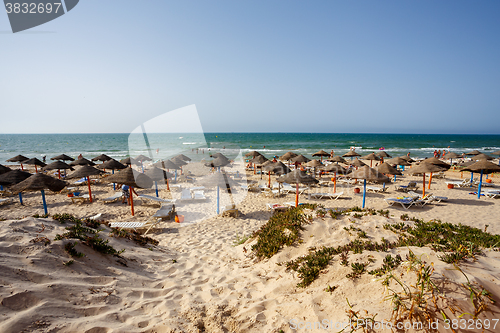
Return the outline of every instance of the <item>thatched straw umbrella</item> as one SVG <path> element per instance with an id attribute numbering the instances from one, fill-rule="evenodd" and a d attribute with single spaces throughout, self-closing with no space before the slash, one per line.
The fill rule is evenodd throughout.
<path id="1" fill-rule="evenodd" d="M 336 193 L 336 179 L 337 173 L 341 173 L 344 174 L 346 170 L 341 166 L 337 163 L 332 163 L 325 167 L 324 168 L 325 171 L 330 172 L 334 172 L 334 178 L 332 179 L 334 183 L 334 193 Z"/>
<path id="2" fill-rule="evenodd" d="M 297 156 L 299 156 L 295 153 L 290 151 L 288 152 L 278 158 L 282 161 L 288 161 L 288 162 L 293 158 Z"/>
<path id="3" fill-rule="evenodd" d="M 172 178 L 172 174 L 162 169 L 155 167 L 153 167 L 144 173 L 154 181 L 155 187 L 156 197 L 159 197 L 157 183 L 157 181 L 161 181 L 166 180 L 168 183 L 168 178 Z"/>
<path id="4" fill-rule="evenodd" d="M 374 154 L 376 153 L 372 153 L 361 157 L 359 158 L 365 160 L 370 160 L 370 167 L 372 167 L 372 164 L 373 160 L 379 161 L 381 159 L 376 155 Z"/>
<path id="5" fill-rule="evenodd" d="M 294 157 L 291 160 L 292 162 L 297 163 L 306 163 L 310 161 L 311 160 L 303 155 L 298 155 Z"/>
<path id="6" fill-rule="evenodd" d="M 358 159 L 355 159 L 354 161 L 349 164 L 357 168 L 365 166 L 368 166 L 365 163 Z"/>
<path id="7" fill-rule="evenodd" d="M 22 162 L 25 164 L 31 165 L 35 165 L 35 173 L 37 173 L 37 166 L 39 166 L 43 167 L 47 165 L 45 163 L 41 161 L 36 158 L 32 158 Z"/>
<path id="8" fill-rule="evenodd" d="M 490 156 L 483 153 L 476 155 L 472 157 L 471 158 L 471 159 L 476 161 L 479 160 L 486 160 L 490 161 L 495 159 L 494 158 Z"/>
<path id="9" fill-rule="evenodd" d="M 269 176 L 269 182 L 268 186 L 270 189 L 271 185 L 271 172 L 275 174 L 280 175 L 286 174 L 291 172 L 291 170 L 285 165 L 280 161 L 274 162 L 269 161 L 265 162 L 271 162 L 263 167 L 263 171 L 267 171 Z"/>
<path id="10" fill-rule="evenodd" d="M 350 151 L 343 155 L 341 156 L 344 157 L 350 157 L 351 159 L 351 161 L 354 157 L 361 156 L 361 155 L 352 150 L 350 150 Z"/>
<path id="11" fill-rule="evenodd" d="M 87 159 L 82 157 L 82 158 L 77 159 L 67 164 L 71 166 L 75 166 L 79 165 L 82 166 L 86 165 L 91 166 L 97 165 L 95 163 Z"/>
<path id="12" fill-rule="evenodd" d="M 477 150 L 473 150 L 473 151 L 465 153 L 465 155 L 478 155 L 482 153 Z"/>
<path id="13" fill-rule="evenodd" d="M 403 172 L 405 174 L 423 174 L 423 190 L 422 197 L 426 196 L 425 195 L 425 173 L 431 173 L 443 171 L 447 170 L 446 167 L 430 163 L 421 163 L 416 166 L 415 166 L 410 169 Z"/>
<path id="14" fill-rule="evenodd" d="M 462 156 L 454 152 L 449 152 L 443 156 L 443 158 L 448 159 L 450 159 L 450 166 L 452 163 L 452 159 L 455 158 L 459 158 Z"/>
<path id="15" fill-rule="evenodd" d="M 335 156 L 332 158 L 328 159 L 328 161 L 333 162 L 339 163 L 348 164 L 348 162 L 340 156 Z"/>
<path id="16" fill-rule="evenodd" d="M 320 156 L 320 162 L 322 162 L 322 157 L 329 157 L 330 155 L 330 153 L 323 151 L 325 150 L 321 150 L 311 155 L 314 157 L 316 156 Z"/>
<path id="17" fill-rule="evenodd" d="M 85 166 L 82 166 L 77 170 L 71 174 L 67 176 L 68 179 L 72 179 L 86 177 L 87 179 L 89 195 L 89 200 L 91 204 L 93 202 L 91 190 L 91 185 L 90 176 L 93 175 L 99 175 L 103 173 L 104 172 L 100 170 L 88 165 L 83 165 Z"/>
<path id="18" fill-rule="evenodd" d="M 316 168 L 325 166 L 321 163 L 321 162 L 315 159 L 314 159 L 304 164 L 304 165 L 308 167 L 312 167 L 313 169 L 313 175 L 315 178 L 315 174 Z"/>
<path id="19" fill-rule="evenodd" d="M 0 164 L 0 175 L 11 171 L 13 170 L 8 167 L 4 166 Z M 3 190 L 3 187 L 0 183 L 0 190 Z"/>
<path id="20" fill-rule="evenodd" d="M 263 155 L 259 152 L 254 150 L 255 151 L 251 151 L 246 154 L 245 153 L 245 157 L 251 157 L 253 158 L 259 155 Z"/>
<path id="21" fill-rule="evenodd" d="M 11 170 L 11 171 L 4 173 L 0 175 L 0 186 L 4 186 L 3 185 L 7 186 L 14 185 L 30 177 L 32 174 L 29 173 L 24 171 L 16 170 Z M 19 191 L 19 200 L 21 204 L 23 204 L 22 195 L 21 191 L 20 193 Z"/>
<path id="22" fill-rule="evenodd" d="M 61 179 L 61 174 L 60 170 L 62 169 L 64 170 L 71 169 L 69 170 L 74 170 L 71 166 L 59 160 L 57 160 L 43 167 L 42 170 L 58 170 L 58 179 Z"/>
<path id="23" fill-rule="evenodd" d="M 211 174 L 207 176 L 203 177 L 199 180 L 199 183 L 204 186 L 217 186 L 217 197 L 216 204 L 217 202 L 216 213 L 219 214 L 220 212 L 220 188 L 222 187 L 229 194 L 232 206 L 234 207 L 234 202 L 231 189 L 237 186 L 237 184 L 227 177 L 225 171 L 219 169 L 218 171 Z"/>
<path id="24" fill-rule="evenodd" d="M 306 184 L 308 185 L 313 184 L 317 184 L 318 180 L 308 175 L 304 172 L 298 169 L 295 170 L 289 173 L 278 178 L 277 181 L 280 183 L 286 182 L 291 184 L 295 183 L 296 185 L 296 194 L 295 207 L 299 206 L 298 205 L 299 199 L 299 184 Z"/>
<path id="25" fill-rule="evenodd" d="M 62 154 L 51 158 L 51 160 L 55 160 L 68 161 L 74 161 L 74 158 L 71 157 L 65 154 Z"/>
<path id="26" fill-rule="evenodd" d="M 115 174 L 105 178 L 105 182 L 109 182 L 123 184 L 129 186 L 131 211 L 132 216 L 134 216 L 133 196 L 132 187 L 149 188 L 154 184 L 151 178 L 128 167 L 120 171 Z"/>
<path id="27" fill-rule="evenodd" d="M 13 192 L 32 191 L 40 190 L 41 191 L 44 210 L 45 214 L 48 214 L 47 204 L 46 203 L 44 190 L 48 189 L 55 192 L 60 191 L 68 184 L 65 182 L 42 173 L 37 173 L 22 181 L 17 184 L 10 187 Z"/>
<path id="28" fill-rule="evenodd" d="M 109 160 L 108 160 L 97 166 L 97 168 L 105 170 L 106 169 L 111 169 L 113 175 L 115 170 L 119 170 L 127 168 L 127 166 L 123 164 L 112 158 Z M 113 185 L 113 190 L 116 190 L 116 186 L 114 182 Z"/>
<path id="29" fill-rule="evenodd" d="M 351 178 L 358 179 L 363 179 L 364 181 L 362 208 L 365 208 L 366 186 L 366 182 L 367 180 L 386 183 L 390 182 L 390 179 L 386 176 L 380 172 L 365 165 L 359 169 L 351 173 Z"/>
<path id="30" fill-rule="evenodd" d="M 19 162 L 21 166 L 21 170 L 25 170 L 23 169 L 23 165 L 24 161 L 28 160 L 28 158 L 22 155 L 18 155 L 14 157 L 7 160 L 5 161 L 10 162 Z"/>
<path id="31" fill-rule="evenodd" d="M 482 182 L 482 178 L 483 174 L 489 174 L 495 172 L 499 172 L 500 170 L 500 166 L 499 166 L 488 161 L 484 159 L 480 159 L 480 160 L 467 167 L 466 171 L 476 172 L 480 171 L 480 181 L 478 187 L 478 200 L 480 197 Z"/>
<path id="32" fill-rule="evenodd" d="M 437 165 L 445 169 L 441 171 L 445 171 L 449 169 L 450 169 L 451 165 L 434 157 L 432 157 L 424 160 L 420 163 L 425 163 Z M 433 172 L 430 173 L 428 188 L 429 190 L 431 186 Z"/>
<path id="33" fill-rule="evenodd" d="M 125 165 L 128 165 L 130 167 L 133 165 L 131 164 L 137 165 L 141 164 L 139 163 L 131 157 L 127 157 L 127 158 L 120 160 L 120 164 L 121 163 Z"/>
<path id="34" fill-rule="evenodd" d="M 398 175 L 402 175 L 402 173 L 398 170 L 390 165 L 389 163 L 385 162 L 377 166 L 375 169 L 380 172 L 387 175 L 387 174 L 394 175 L 394 181 L 396 181 L 396 176 Z M 385 188 L 385 184 L 384 182 L 384 186 Z"/>
<path id="35" fill-rule="evenodd" d="M 182 154 L 180 154 L 178 155 L 173 158 L 178 159 L 179 159 L 186 162 L 191 161 L 191 158 L 188 157 Z"/>
<path id="36" fill-rule="evenodd" d="M 383 163 L 385 158 L 391 158 L 392 156 L 387 153 L 383 150 L 382 150 L 375 154 L 375 155 L 381 158 L 382 163 Z"/>
<path id="37" fill-rule="evenodd" d="M 261 165 L 267 161 L 268 161 L 268 159 L 262 155 L 258 155 L 251 160 L 249 162 L 254 164 L 254 174 L 256 174 L 257 165 Z M 262 173 L 261 171 L 261 175 L 262 177 Z"/>
<path id="38" fill-rule="evenodd" d="M 102 154 L 98 156 L 91 159 L 91 161 L 100 161 L 104 162 L 109 160 L 112 159 L 112 158 L 105 154 Z"/>

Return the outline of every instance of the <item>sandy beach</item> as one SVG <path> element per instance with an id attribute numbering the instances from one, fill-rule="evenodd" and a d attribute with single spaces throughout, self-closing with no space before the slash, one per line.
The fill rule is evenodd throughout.
<path id="1" fill-rule="evenodd" d="M 382 199 L 404 196 L 394 188 L 415 180 L 422 194 L 422 177 L 401 176 L 382 193 L 367 193 L 366 208 L 389 211 L 372 215 L 342 215 L 335 219 L 306 207 L 302 212 L 312 217 L 300 233 L 300 240 L 291 246 L 285 246 L 269 258 L 257 258 L 252 248 L 258 240 L 251 235 L 268 222 L 272 215 L 267 203 L 280 204 L 296 200 L 294 194 L 271 197 L 237 188 L 233 193 L 240 215 L 236 218 L 215 215 L 215 188 L 206 188 L 207 201 L 175 205 L 178 212 L 186 217 L 184 222 L 163 221 L 147 235 L 159 243 L 142 245 L 112 233 L 109 222 L 124 221 L 147 221 L 160 208 L 157 203 L 135 200 L 135 216 L 131 216 L 130 207 L 120 201 L 106 205 L 101 200 L 114 194 L 112 186 L 102 182 L 91 186 L 96 198 L 94 203 L 73 204 L 67 194 L 46 194 L 49 215 L 68 213 L 80 219 L 100 214 L 99 236 L 118 251 L 126 250 L 118 255 L 102 254 L 79 241 L 74 249 L 84 257 L 72 257 L 64 247 L 75 239 L 57 239 L 56 235 L 64 234 L 71 222 L 61 223 L 51 218 L 34 218 L 35 214 L 43 215 L 40 192 L 23 193 L 24 206 L 12 195 L 12 203 L 0 206 L 1 281 L 0 332 L 324 332 L 348 332 L 357 327 L 346 327 L 349 320 L 365 322 L 374 317 L 374 332 L 389 332 L 399 322 L 394 318 L 392 297 L 396 291 L 404 303 L 404 286 L 410 289 L 418 285 L 417 270 L 409 269 L 417 264 L 411 254 L 432 271 L 430 278 L 436 286 L 438 302 L 449 319 L 466 319 L 466 329 L 456 328 L 456 332 L 481 332 L 476 326 L 480 320 L 486 332 L 498 332 L 500 289 L 500 254 L 492 249 L 483 249 L 481 254 L 461 262 L 458 268 L 439 259 L 443 254 L 428 246 L 399 247 L 382 251 L 349 252 L 347 267 L 338 255 L 334 255 L 328 264 L 310 284 L 304 287 L 297 286 L 301 281 L 298 272 L 287 270 L 286 263 L 324 248 L 342 246 L 361 238 L 359 232 L 364 232 L 363 240 L 395 242 L 399 234 L 383 225 L 403 223 L 412 226 L 416 223 L 404 217 L 461 224 L 499 235 L 500 231 L 497 214 L 500 210 L 500 200 L 468 194 L 478 188 L 448 188 L 445 181 L 466 179 L 470 173 L 451 170 L 445 173 L 445 178 L 434 179 L 426 193 L 447 197 L 445 201 L 406 209 L 399 205 L 390 206 Z M 338 182 L 336 191 L 345 193 L 340 199 L 311 199 L 305 191 L 299 202 L 318 204 L 326 210 L 343 210 L 362 205 L 362 193 L 354 193 L 354 187 L 362 188 L 362 184 L 342 185 Z M 435 310 L 430 292 L 426 292 L 428 307 L 434 316 L 401 319 L 402 331 L 431 331 L 450 332 L 442 314 Z M 383 285 L 384 277 L 364 273 L 354 278 L 345 276 L 352 272 L 352 263 L 367 263 L 366 272 L 380 268 L 388 254 L 401 256 L 403 262 L 390 272 L 403 284 L 393 281 Z M 487 290 L 496 304 L 483 297 L 486 308 L 474 318 L 475 309 L 466 286 L 468 281 L 478 290 Z M 179 188 L 168 191 L 162 186 L 158 196 L 167 199 L 180 197 Z M 247 172 L 247 180 L 264 183 L 268 177 Z M 334 192 L 331 180 L 329 186 L 318 187 L 308 191 Z M 155 189 L 137 189 L 138 194 L 155 195 Z M 493 175 L 491 185 L 498 190 L 500 178 Z M 221 206 L 229 205 L 230 196 L 221 195 Z M 181 187 L 189 188 L 190 184 L 181 182 Z M 79 186 L 85 194 L 86 186 Z M 332 176 L 324 176 L 326 182 Z"/>

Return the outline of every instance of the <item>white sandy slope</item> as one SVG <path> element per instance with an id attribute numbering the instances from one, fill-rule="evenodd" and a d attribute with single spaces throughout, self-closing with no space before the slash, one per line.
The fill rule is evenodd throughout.
<path id="1" fill-rule="evenodd" d="M 303 244 L 285 248 L 269 260 L 257 261 L 251 255 L 252 239 L 243 245 L 233 246 L 238 237 L 250 235 L 266 222 L 271 215 L 264 203 L 293 201 L 293 195 L 272 199 L 251 192 L 238 207 L 243 214 L 240 218 L 213 217 L 194 224 L 163 223 L 151 236 L 160 241 L 159 246 L 141 247 L 128 240 L 111 238 L 107 226 L 101 233 L 116 249 L 125 249 L 122 258 L 100 254 L 80 244 L 76 248 L 87 255 L 68 267 L 62 264 L 72 258 L 63 250 L 67 240 L 53 241 L 55 235 L 63 233 L 65 226 L 49 218 L 37 219 L 28 216 L 41 212 L 39 194 L 25 195 L 25 207 L 16 203 L 0 208 L 1 225 L 0 234 L 0 300 L 0 332 L 280 332 L 293 332 L 294 323 L 303 325 L 328 320 L 339 325 L 347 320 L 348 301 L 363 317 L 365 310 L 377 320 L 389 320 L 391 316 L 391 303 L 383 299 L 389 294 L 379 279 L 367 274 L 356 280 L 345 278 L 351 269 L 341 265 L 337 255 L 319 278 L 306 288 L 297 288 L 298 277 L 277 264 L 307 254 L 311 247 L 343 245 L 357 236 L 342 229 L 351 225 L 366 231 L 370 239 L 378 242 L 382 237 L 393 241 L 396 235 L 382 228 L 385 222 L 400 222 L 399 215 L 406 213 L 426 220 L 437 218 L 443 221 L 471 225 L 498 234 L 500 230 L 498 222 L 499 200 L 477 199 L 466 189 L 448 190 L 441 179 L 431 185 L 433 194 L 449 196 L 449 202 L 407 210 L 390 206 L 390 217 L 373 216 L 356 219 L 352 217 L 316 219 L 302 232 Z M 66 212 L 82 217 L 103 213 L 104 220 L 146 220 L 158 207 L 138 203 L 135 217 L 130 216 L 129 207 L 120 203 L 105 205 L 97 200 L 94 204 L 72 205 L 63 195 L 50 195 L 48 199 L 50 214 Z M 428 263 L 434 263 L 436 280 L 450 298 L 462 306 L 464 313 L 472 310 L 468 296 L 458 285 L 466 281 L 463 275 L 438 259 L 432 249 L 411 247 L 412 251 Z M 471 281 L 481 284 L 499 301 L 500 258 L 498 252 L 486 250 L 483 256 L 460 266 Z M 344 189 L 348 198 L 335 201 L 301 199 L 301 201 L 322 203 L 328 208 L 346 208 L 361 204 L 361 196 L 353 194 L 350 187 Z M 387 194 L 368 194 L 366 206 L 377 209 L 388 209 L 382 198 L 400 195 L 391 188 Z M 368 266 L 369 270 L 379 267 L 386 253 L 366 252 L 362 254 L 350 254 L 349 262 L 366 262 L 370 254 L 377 261 Z M 402 280 L 413 284 L 414 277 L 401 266 L 394 273 L 404 273 Z M 98 198 L 110 195 L 109 186 L 95 186 Z M 191 204 L 179 206 L 179 211 L 196 213 L 200 208 Z M 499 318 L 498 307 L 492 306 L 493 313 L 485 313 L 481 318 Z M 31 241 L 37 237 L 46 237 L 52 241 L 50 245 Z M 401 252 L 403 259 L 410 249 L 402 248 L 389 251 L 394 255 Z M 214 209 L 211 198 L 201 210 Z M 326 331 L 317 326 L 312 330 L 307 329 L 297 331 L 317 332 Z M 337 286 L 333 292 L 325 292 L 326 286 Z M 449 178 L 460 178 L 459 174 L 450 173 Z M 415 177 L 405 177 L 401 183 L 406 183 Z M 462 332 L 475 332 L 479 330 L 458 330 Z M 171 194 L 162 191 L 163 198 Z M 332 327 L 329 331 L 341 331 Z M 152 190 L 142 192 L 152 194 Z"/>

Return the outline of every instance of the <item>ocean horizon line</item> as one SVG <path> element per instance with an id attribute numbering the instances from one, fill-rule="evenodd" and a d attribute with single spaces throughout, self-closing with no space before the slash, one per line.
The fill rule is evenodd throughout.
<path id="1" fill-rule="evenodd" d="M 207 131 L 202 133 L 198 132 L 147 132 L 147 134 L 326 134 L 331 135 L 329 134 L 368 135 L 440 135 L 444 136 L 451 135 L 459 135 L 470 136 L 479 135 L 500 136 L 500 133 L 401 133 L 365 132 L 311 132 L 307 131 L 301 132 L 234 132 L 215 132 Z M 81 132 L 77 133 L 73 132 L 61 132 L 57 133 L 0 133 L 0 135 L 93 135 L 91 134 L 100 135 L 111 135 L 116 134 L 125 135 L 132 134 L 127 132 Z M 142 134 L 141 132 L 136 134 Z"/>

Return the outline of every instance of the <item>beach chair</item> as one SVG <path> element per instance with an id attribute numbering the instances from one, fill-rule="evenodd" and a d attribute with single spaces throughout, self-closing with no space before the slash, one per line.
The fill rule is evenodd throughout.
<path id="1" fill-rule="evenodd" d="M 4 199 L 0 199 L 0 205 L 6 205 L 12 203 L 12 199 L 10 198 L 6 198 Z"/>
<path id="2" fill-rule="evenodd" d="M 203 191 L 201 190 L 197 190 L 199 191 L 194 191 L 193 194 L 193 200 L 202 201 L 207 199 L 207 197 L 205 196 Z"/>
<path id="3" fill-rule="evenodd" d="M 138 231 L 142 229 L 146 229 L 143 235 L 145 235 L 153 228 L 159 223 L 163 220 L 159 217 L 158 219 L 144 222 L 110 222 L 110 227 L 113 228 L 118 228 L 119 230 L 126 229 L 131 229 L 135 231 Z"/>
<path id="4" fill-rule="evenodd" d="M 343 191 L 341 192 L 331 193 L 325 192 L 327 193 L 310 193 L 310 197 L 312 197 L 318 199 L 326 198 L 336 200 L 341 197 L 344 193 Z"/>
<path id="5" fill-rule="evenodd" d="M 90 198 L 89 194 L 82 194 L 84 195 L 80 195 L 71 197 L 72 203 L 85 203 L 85 202 L 90 200 Z M 93 200 L 95 200 L 95 195 L 92 196 Z"/>
<path id="6" fill-rule="evenodd" d="M 423 201 L 419 199 L 415 199 L 410 197 L 405 197 L 401 198 L 387 198 L 383 200 L 390 206 L 392 206 L 396 203 L 400 204 L 403 208 L 407 210 L 408 209 L 412 206 L 423 206 Z"/>
<path id="7" fill-rule="evenodd" d="M 366 186 L 366 191 L 368 192 L 381 193 L 385 192 L 387 189 L 387 187 L 382 187 L 370 186 Z"/>
<path id="8" fill-rule="evenodd" d="M 416 181 L 411 181 L 407 184 L 409 185 L 397 185 L 395 189 L 398 191 L 400 191 L 407 192 L 411 190 L 417 190 L 418 188 Z"/>
<path id="9" fill-rule="evenodd" d="M 148 201 L 161 204 L 168 203 L 175 203 L 175 199 L 163 199 L 155 196 L 145 195 L 139 195 L 138 198 L 142 200 L 140 201 Z"/>
<path id="10" fill-rule="evenodd" d="M 491 198 L 495 198 L 500 197 L 500 190 L 490 190 L 486 191 L 483 191 L 483 193 L 486 197 Z"/>
<path id="11" fill-rule="evenodd" d="M 189 189 L 183 189 L 181 192 L 181 196 L 180 200 L 183 201 L 189 201 L 193 199 L 191 192 L 190 193 Z"/>
<path id="12" fill-rule="evenodd" d="M 470 187 L 472 183 L 471 183 L 470 179 L 465 179 L 461 181 L 450 181 L 444 182 L 448 185 L 453 185 L 457 187 Z"/>
<path id="13" fill-rule="evenodd" d="M 267 203 L 267 208 L 271 210 L 273 214 L 277 212 L 281 212 L 285 211 L 289 209 L 289 206 L 287 206 L 277 203 Z"/>
<path id="14" fill-rule="evenodd" d="M 235 205 L 229 205 L 224 207 L 223 207 L 220 213 L 221 216 L 224 217 L 231 217 L 238 218 L 240 213 L 238 209 L 237 209 Z"/>
<path id="15" fill-rule="evenodd" d="M 109 197 L 102 199 L 103 203 L 107 204 L 108 203 L 112 203 L 118 201 L 123 195 L 121 191 L 119 192 L 117 192 L 113 195 Z"/>
<path id="16" fill-rule="evenodd" d="M 265 196 L 270 197 L 276 197 L 280 196 L 280 192 L 277 190 L 273 190 L 269 188 L 265 188 L 261 193 Z"/>
<path id="17" fill-rule="evenodd" d="M 289 202 L 286 202 L 282 204 L 289 207 L 295 207 L 295 202 L 293 201 Z M 304 203 L 299 202 L 298 205 L 300 206 L 306 204 Z"/>
<path id="18" fill-rule="evenodd" d="M 175 204 L 165 204 L 160 207 L 160 209 L 151 216 L 151 219 L 161 219 L 162 221 L 169 220 L 173 220 L 176 214 L 175 208 Z"/>

